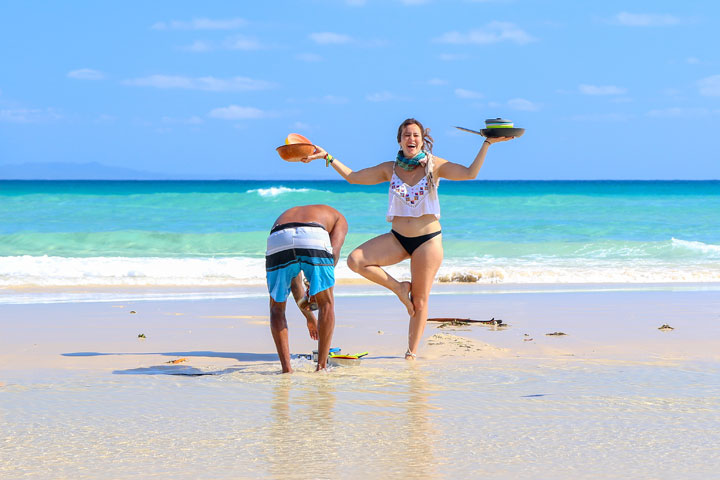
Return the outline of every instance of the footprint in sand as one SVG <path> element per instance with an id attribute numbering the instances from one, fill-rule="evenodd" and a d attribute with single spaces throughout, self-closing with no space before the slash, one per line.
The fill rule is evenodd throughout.
<path id="1" fill-rule="evenodd" d="M 427 350 L 428 356 L 475 356 L 479 357 L 490 356 L 502 356 L 507 354 L 511 350 L 486 343 L 463 337 L 444 333 L 437 333 L 427 339 Z"/>

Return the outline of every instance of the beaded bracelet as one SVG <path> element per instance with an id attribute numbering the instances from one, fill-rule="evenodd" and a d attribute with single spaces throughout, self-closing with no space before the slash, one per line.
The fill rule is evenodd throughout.
<path id="1" fill-rule="evenodd" d="M 333 163 L 334 157 L 328 153 L 324 157 L 326 161 L 326 167 L 330 167 L 328 166 Z"/>

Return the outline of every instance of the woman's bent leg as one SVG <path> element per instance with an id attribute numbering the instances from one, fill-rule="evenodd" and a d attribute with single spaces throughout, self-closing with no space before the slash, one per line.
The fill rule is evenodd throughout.
<path id="1" fill-rule="evenodd" d="M 410 282 L 400 282 L 390 275 L 380 267 L 396 264 L 410 256 L 391 233 L 387 233 L 374 238 L 364 243 L 350 253 L 347 262 L 350 269 L 375 283 L 383 286 L 394 292 L 405 306 L 409 315 L 413 315 L 414 307 L 410 298 L 411 286 Z"/>
<path id="2" fill-rule="evenodd" d="M 412 298 L 414 306 L 414 314 L 410 317 L 408 343 L 408 353 L 416 354 L 427 321 L 428 313 L 428 301 L 433 282 L 443 258 L 442 235 L 438 235 L 417 248 L 411 257 Z M 413 359 L 413 355 L 406 355 L 406 359 Z"/>

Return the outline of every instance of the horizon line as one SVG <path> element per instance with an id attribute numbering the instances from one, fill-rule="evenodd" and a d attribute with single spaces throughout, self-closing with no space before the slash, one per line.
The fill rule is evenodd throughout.
<path id="1" fill-rule="evenodd" d="M 0 182 L 123 182 L 234 182 L 238 181 L 279 182 L 303 182 L 312 181 L 335 182 L 347 182 L 343 179 L 304 179 L 290 178 L 280 179 L 276 178 L 268 179 L 218 178 L 104 178 L 68 178 L 60 179 L 38 178 L 0 178 Z M 578 178 L 576 179 L 492 179 L 454 180 L 442 179 L 446 182 L 565 182 L 718 182 L 720 178 L 698 179 L 687 178 L 667 179 L 635 179 L 631 178 L 613 179 L 586 179 Z"/>

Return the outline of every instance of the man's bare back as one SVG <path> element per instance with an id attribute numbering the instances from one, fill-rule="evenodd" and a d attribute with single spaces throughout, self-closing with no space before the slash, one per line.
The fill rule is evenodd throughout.
<path id="1" fill-rule="evenodd" d="M 331 232 L 340 218 L 345 218 L 335 209 L 326 205 L 307 205 L 303 206 L 292 207 L 281 214 L 276 220 L 274 225 L 284 224 L 293 222 L 312 223 L 318 223 L 322 225 L 326 231 Z"/>
<path id="2" fill-rule="evenodd" d="M 327 205 L 318 204 L 293 207 L 282 213 L 274 222 L 273 226 L 296 222 L 303 223 L 316 223 L 322 225 L 328 233 L 332 244 L 335 265 L 337 265 L 341 248 L 348 230 L 348 225 L 344 216 L 337 210 Z"/>

